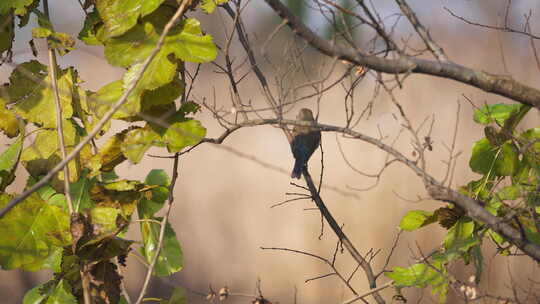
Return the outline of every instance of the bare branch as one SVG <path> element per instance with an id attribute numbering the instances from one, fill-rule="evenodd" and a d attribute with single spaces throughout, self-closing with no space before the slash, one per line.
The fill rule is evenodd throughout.
<path id="1" fill-rule="evenodd" d="M 415 30 L 424 42 L 426 46 L 433 54 L 439 61 L 446 61 L 448 60 L 444 51 L 441 47 L 437 45 L 431 37 L 429 33 L 423 25 L 421 24 L 413 10 L 410 7 L 405 0 L 396 0 L 400 8 L 403 13 L 407 18 Z"/>
<path id="2" fill-rule="evenodd" d="M 333 44 L 317 35 L 309 28 L 285 6 L 278 0 L 264 0 L 283 20 L 287 20 L 289 26 L 295 34 L 301 37 L 308 43 L 325 55 L 348 61 L 352 63 L 385 73 L 394 74 L 408 74 L 413 73 L 426 74 L 455 80 L 478 88 L 487 92 L 497 94 L 540 109 L 540 91 L 519 82 L 510 77 L 500 76 L 476 70 L 451 62 L 432 61 L 400 54 L 397 59 L 387 59 L 373 55 L 363 56 L 353 50 Z"/>
<path id="3" fill-rule="evenodd" d="M 371 144 L 392 155 L 395 159 L 409 167 L 418 176 L 423 179 L 426 189 L 432 198 L 443 201 L 453 203 L 466 210 L 468 216 L 477 221 L 484 223 L 491 229 L 500 234 L 508 241 L 516 246 L 529 256 L 535 260 L 540 262 L 540 247 L 524 237 L 516 228 L 488 212 L 484 207 L 485 203 L 466 196 L 452 189 L 446 187 L 417 165 L 416 161 L 410 159 L 405 156 L 394 148 L 375 138 L 363 134 L 347 128 L 322 124 L 314 124 L 292 120 L 264 119 L 258 119 L 245 122 L 236 126 L 228 132 L 217 139 L 208 139 L 207 142 L 220 143 L 235 130 L 246 127 L 269 124 L 309 126 L 323 131 L 343 133 Z M 310 193 L 315 194 L 310 187 Z M 340 227 L 335 223 L 336 227 Z"/>

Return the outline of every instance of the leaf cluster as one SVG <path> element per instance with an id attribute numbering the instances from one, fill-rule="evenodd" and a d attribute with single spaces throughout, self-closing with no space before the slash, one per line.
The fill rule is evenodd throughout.
<path id="1" fill-rule="evenodd" d="M 199 143 L 206 134 L 206 129 L 194 116 L 201 110 L 199 105 L 187 99 L 182 71 L 187 63 L 205 63 L 215 59 L 218 52 L 212 36 L 203 32 L 200 22 L 194 18 L 184 17 L 168 32 L 158 53 L 143 74 L 143 62 L 157 46 L 165 26 L 180 5 L 174 1 L 156 0 L 91 0 L 85 8 L 86 19 L 77 39 L 65 33 L 57 32 L 45 12 L 39 9 L 40 0 L 0 0 L 0 54 L 10 56 L 17 27 L 27 26 L 29 18 L 36 18 L 38 25 L 32 29 L 33 39 L 46 39 L 50 48 L 62 56 L 76 50 L 77 43 L 101 46 L 108 63 L 126 70 L 122 78 L 104 85 L 96 91 L 84 89 L 84 81 L 74 67 L 61 68 L 32 60 L 17 65 L 12 71 L 9 82 L 0 87 L 0 132 L 14 141 L 0 153 L 0 209 L 18 195 L 6 193 L 6 189 L 15 179 L 15 173 L 22 167 L 29 175 L 26 188 L 30 187 L 63 159 L 58 137 L 63 137 L 66 151 L 71 152 L 97 125 L 104 115 L 136 81 L 137 86 L 130 92 L 127 102 L 113 115 L 113 119 L 124 121 L 128 126 L 117 133 L 110 129 L 110 120 L 96 136 L 107 138 L 102 145 L 93 142 L 83 147 L 75 158 L 68 163 L 70 191 L 74 212 L 69 215 L 64 185 L 66 178 L 62 172 L 57 174 L 49 185 L 34 193 L 0 219 L 0 268 L 5 269 L 20 269 L 28 271 L 52 269 L 55 273 L 51 280 L 30 290 L 24 298 L 24 303 L 79 303 L 83 301 L 83 281 L 87 281 L 90 295 L 94 303 L 124 303 L 119 287 L 122 279 L 117 267 L 125 267 L 126 258 L 137 249 L 149 265 L 156 257 L 157 247 L 162 246 L 153 271 L 155 276 L 168 276 L 181 270 L 183 266 L 182 249 L 172 226 L 167 220 L 163 242 L 159 240 L 162 217 L 157 215 L 169 199 L 171 182 L 163 170 L 151 170 L 144 181 L 122 179 L 115 174 L 115 168 L 124 162 L 139 163 L 151 147 L 165 148 L 173 154 Z M 205 0 L 192 4 L 191 9 L 210 13 L 226 0 Z M 142 238 L 140 242 L 125 239 L 125 234 L 133 222 L 138 221 Z M 162 303 L 186 303 L 182 289 L 175 289 L 171 297 Z M 61 122 L 55 116 L 56 97 L 57 93 L 61 110 Z M 51 77 L 56 74 L 56 91 Z M 64 129 L 59 135 L 59 123 Z"/>
<path id="2" fill-rule="evenodd" d="M 479 179 L 471 181 L 459 189 L 461 193 L 482 202 L 484 209 L 510 223 L 522 232 L 529 242 L 540 245 L 540 202 L 539 198 L 540 158 L 540 128 L 520 130 L 516 127 L 531 108 L 524 105 L 493 104 L 485 106 L 475 111 L 473 119 L 477 123 L 484 126 L 485 136 L 474 143 L 469 164 L 472 171 L 480 175 Z M 438 294 L 441 302 L 445 302 L 449 286 L 457 281 L 448 273 L 448 267 L 454 262 L 460 260 L 475 267 L 475 283 L 479 283 L 482 277 L 483 265 L 482 243 L 490 242 L 495 245 L 498 254 L 509 255 L 518 250 L 500 235 L 481 222 L 477 222 L 468 217 L 465 211 L 454 205 L 449 205 L 433 211 L 417 210 L 410 211 L 401 219 L 400 228 L 406 231 L 413 231 L 437 222 L 448 231 L 441 247 L 418 263 L 406 268 L 397 267 L 387 274 L 398 288 L 414 286 L 421 288 L 431 286 L 433 292 Z"/>

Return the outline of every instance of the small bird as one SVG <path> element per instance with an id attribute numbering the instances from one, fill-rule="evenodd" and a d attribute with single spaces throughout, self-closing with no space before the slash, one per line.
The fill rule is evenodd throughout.
<path id="1" fill-rule="evenodd" d="M 291 144 L 291 148 L 295 161 L 294 167 L 290 177 L 299 179 L 303 169 L 307 164 L 308 160 L 320 144 L 321 136 L 321 131 L 309 126 L 295 126 L 293 129 L 293 139 Z M 302 108 L 297 115 L 297 120 L 315 122 L 312 111 L 306 108 Z"/>

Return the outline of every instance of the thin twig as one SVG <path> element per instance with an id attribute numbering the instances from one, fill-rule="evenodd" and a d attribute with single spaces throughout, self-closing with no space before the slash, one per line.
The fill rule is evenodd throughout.
<path id="1" fill-rule="evenodd" d="M 376 293 L 389 287 L 393 286 L 394 282 L 395 281 L 390 281 L 385 284 L 377 288 L 371 290 L 361 295 L 357 296 L 342 303 L 343 304 L 350 304 L 355 302 L 359 300 L 361 300 L 370 295 Z"/>
<path id="2" fill-rule="evenodd" d="M 321 213 L 332 229 L 340 241 L 344 246 L 352 257 L 360 264 L 365 274 L 371 289 L 376 288 L 376 280 L 371 266 L 367 260 L 361 255 L 341 228 L 328 209 L 320 196 L 316 187 L 306 167 L 304 167 L 302 172 L 314 201 Z M 373 295 L 377 303 L 385 303 L 384 299 L 375 291 Z"/>
<path id="3" fill-rule="evenodd" d="M 160 232 L 156 249 L 154 253 L 154 257 L 148 267 L 144 282 L 139 295 L 135 303 L 136 304 L 140 304 L 143 300 L 151 278 L 156 263 L 159 257 L 162 247 L 166 228 L 172 205 L 174 201 L 174 187 L 176 183 L 178 176 L 179 155 L 177 152 L 174 159 L 172 176 L 171 183 L 169 186 L 169 194 L 168 201 L 165 207 L 165 213 L 161 222 Z M 181 6 L 185 6 L 186 1 L 184 1 Z"/>
<path id="4" fill-rule="evenodd" d="M 445 54 L 443 49 L 438 45 L 437 45 L 431 37 L 428 30 L 421 24 L 413 10 L 410 7 L 405 0 L 395 0 L 398 4 L 402 12 L 407 18 L 415 30 L 421 38 L 426 46 L 439 61 L 446 61 L 448 60 Z"/>
<path id="5" fill-rule="evenodd" d="M 67 156 L 64 137 L 63 126 L 62 112 L 60 96 L 59 94 L 57 80 L 57 63 L 55 51 L 51 46 L 47 38 L 48 42 L 49 76 L 51 80 L 51 85 L 54 95 L 56 114 L 57 131 L 58 139 L 58 144 L 60 148 L 62 159 L 65 160 Z M 70 179 L 69 166 L 64 166 L 64 192 L 70 215 L 74 213 L 74 209 L 70 192 Z M 49 11 L 48 0 L 43 0 L 44 13 L 47 18 L 49 18 Z"/>

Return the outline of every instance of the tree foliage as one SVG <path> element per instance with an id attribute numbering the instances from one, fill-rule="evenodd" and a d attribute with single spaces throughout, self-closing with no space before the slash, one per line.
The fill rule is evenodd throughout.
<path id="1" fill-rule="evenodd" d="M 151 147 L 161 148 L 174 155 L 177 164 L 179 154 L 205 141 L 206 130 L 197 117 L 202 107 L 187 97 L 186 63 L 206 64 L 216 59 L 218 48 L 199 20 L 184 15 L 188 9 L 211 15 L 220 5 L 235 20 L 236 32 L 268 99 L 268 83 L 256 64 L 241 22 L 226 0 L 100 0 L 86 1 L 84 24 L 76 38 L 55 30 L 54 21 L 49 19 L 46 0 L 2 0 L 0 4 L 0 54 L 10 55 L 17 28 L 26 27 L 31 17 L 38 21 L 32 32 L 33 39 L 46 39 L 49 53 L 61 55 L 77 51 L 76 43 L 102 47 L 104 57 L 110 65 L 124 69 L 124 75 L 94 91 L 83 88 L 84 81 L 74 67 L 60 68 L 54 60 L 48 63 L 30 60 L 14 67 L 7 83 L 0 88 L 0 131 L 12 141 L 0 154 L 0 207 L 10 211 L 0 218 L 0 268 L 30 271 L 49 269 L 55 273 L 49 281 L 28 291 L 23 303 L 101 303 L 125 303 L 119 267 L 124 267 L 126 256 L 135 250 L 144 258 L 153 276 L 166 277 L 179 272 L 184 266 L 182 247 L 168 219 L 176 171 L 170 177 L 162 170 L 151 170 L 143 181 L 125 179 L 116 175 L 115 168 L 125 162 L 139 164 Z M 520 232 L 522 243 L 500 233 L 495 224 L 480 220 L 473 211 L 448 198 L 435 211 L 409 210 L 399 224 L 400 230 L 410 232 L 437 224 L 447 230 L 441 246 L 415 263 L 382 270 L 383 276 L 375 276 L 366 258 L 360 255 L 327 210 L 305 167 L 303 173 L 313 200 L 338 237 L 367 275 L 371 289 L 376 288 L 378 277 L 387 277 L 399 296 L 405 287 L 429 288 L 444 303 L 455 280 L 450 271 L 457 261 L 474 266 L 476 284 L 483 279 L 484 244 L 490 242 L 496 246 L 498 255 L 508 256 L 527 245 L 540 246 L 539 200 L 540 156 L 540 128 L 520 129 L 520 123 L 537 102 L 535 90 L 512 80 L 470 70 L 447 62 L 444 55 L 425 42 L 438 61 L 423 60 L 398 52 L 400 57 L 393 61 L 383 56 L 358 54 L 353 49 L 337 47 L 315 34 L 278 1 L 266 0 L 292 30 L 320 53 L 332 56 L 358 68 L 357 73 L 363 75 L 365 67 L 386 73 L 421 73 L 450 78 L 517 100 L 518 104 L 490 104 L 477 109 L 471 119 L 484 128 L 484 137 L 471 144 L 470 170 L 480 176 L 459 188 L 457 193 L 478 203 L 483 210 Z M 375 145 L 418 172 L 426 184 L 433 183 L 417 162 L 407 158 L 388 145 L 349 129 L 352 113 L 346 127 L 336 127 L 314 123 L 313 128 L 343 133 Z M 6 189 L 15 181 L 17 169 L 24 168 L 29 174 L 24 191 L 31 189 L 57 167 L 73 151 L 78 152 L 66 165 L 67 170 L 57 172 L 46 185 L 31 193 L 21 202 L 9 207 L 22 193 L 8 193 Z M 284 124 L 302 125 L 283 120 L 281 109 L 269 98 L 277 119 L 251 121 L 247 121 L 230 125 L 222 137 L 206 141 L 218 143 L 240 127 L 261 124 L 279 124 L 287 134 Z M 347 16 L 328 31 L 333 35 L 347 30 L 357 16 L 342 7 Z M 371 15 L 367 22 L 393 52 L 395 44 Z M 163 303 L 186 303 L 185 291 L 177 287 L 168 299 L 158 299 Z M 127 240 L 126 232 L 135 222 L 139 225 L 141 240 Z M 125 128 L 114 132 L 106 115 L 118 105 L 111 119 L 123 121 Z M 230 59 L 226 57 L 228 75 L 239 100 Z M 306 14 L 305 7 L 293 1 L 300 17 Z M 415 147 L 421 152 L 432 145 L 427 137 L 422 149 Z M 270 303 L 261 296 L 255 303 Z M 337 272 L 334 263 L 321 258 Z M 92 139 L 107 138 L 99 145 Z M 376 302 L 384 303 L 374 290 Z M 396 0 L 406 14 L 402 0 Z M 215 115 L 219 123 L 226 122 Z"/>
<path id="2" fill-rule="evenodd" d="M 70 216 L 66 202 L 63 172 L 59 172 L 49 185 L 32 194 L 0 220 L 0 265 L 2 269 L 20 269 L 31 271 L 51 268 L 55 276 L 48 282 L 29 291 L 23 303 L 74 303 L 83 301 L 83 275 L 88 277 L 90 295 L 94 303 L 121 303 L 120 287 L 121 277 L 118 271 L 130 250 L 139 250 L 149 265 L 154 261 L 158 246 L 162 246 L 154 268 L 154 276 L 167 276 L 180 271 L 183 265 L 181 246 L 171 225 L 167 221 L 162 243 L 159 238 L 162 217 L 156 216 L 169 197 L 170 179 L 163 170 L 152 170 L 144 181 L 122 179 L 114 174 L 114 168 L 124 162 L 139 163 L 151 146 L 166 148 L 172 154 L 199 143 L 206 133 L 205 127 L 194 117 L 201 109 L 196 103 L 183 99 L 185 80 L 180 76 L 186 62 L 204 63 L 216 59 L 217 49 L 211 35 L 204 33 L 198 20 L 184 17 L 169 30 L 159 51 L 122 107 L 112 118 L 128 122 L 125 130 L 112 134 L 107 123 L 97 136 L 111 136 L 106 142 L 99 146 L 84 145 L 77 157 L 68 164 L 70 192 L 75 212 Z M 99 0 L 88 7 L 85 21 L 77 39 L 85 44 L 103 46 L 105 59 L 112 65 L 124 68 L 125 72 L 122 78 L 105 85 L 95 92 L 82 88 L 83 81 L 74 67 L 63 69 L 33 60 L 21 63 L 13 70 L 8 83 L 3 87 L 0 102 L 0 130 L 7 136 L 16 139 L 0 154 L 0 208 L 18 195 L 3 192 L 14 181 L 16 168 L 23 166 L 29 173 L 27 189 L 58 164 L 63 159 L 58 139 L 58 122 L 54 114 L 56 90 L 60 101 L 64 144 L 68 152 L 74 149 L 133 82 L 138 80 L 144 61 L 156 47 L 166 25 L 180 5 L 169 1 L 141 1 Z M 37 18 L 39 26 L 32 28 L 33 39 L 47 39 L 49 48 L 62 55 L 75 50 L 75 38 L 56 31 L 37 0 L 9 0 L 0 2 L 0 53 L 10 51 L 15 34 L 15 20 L 20 19 L 20 27 L 26 26 L 27 18 Z M 142 238 L 139 249 L 134 242 L 123 237 L 133 220 L 139 220 Z M 185 303 L 183 292 L 177 290 L 166 303 Z M 198 8 L 210 14 L 218 3 L 205 1 Z M 51 83 L 51 69 L 56 69 L 56 89 Z"/>

